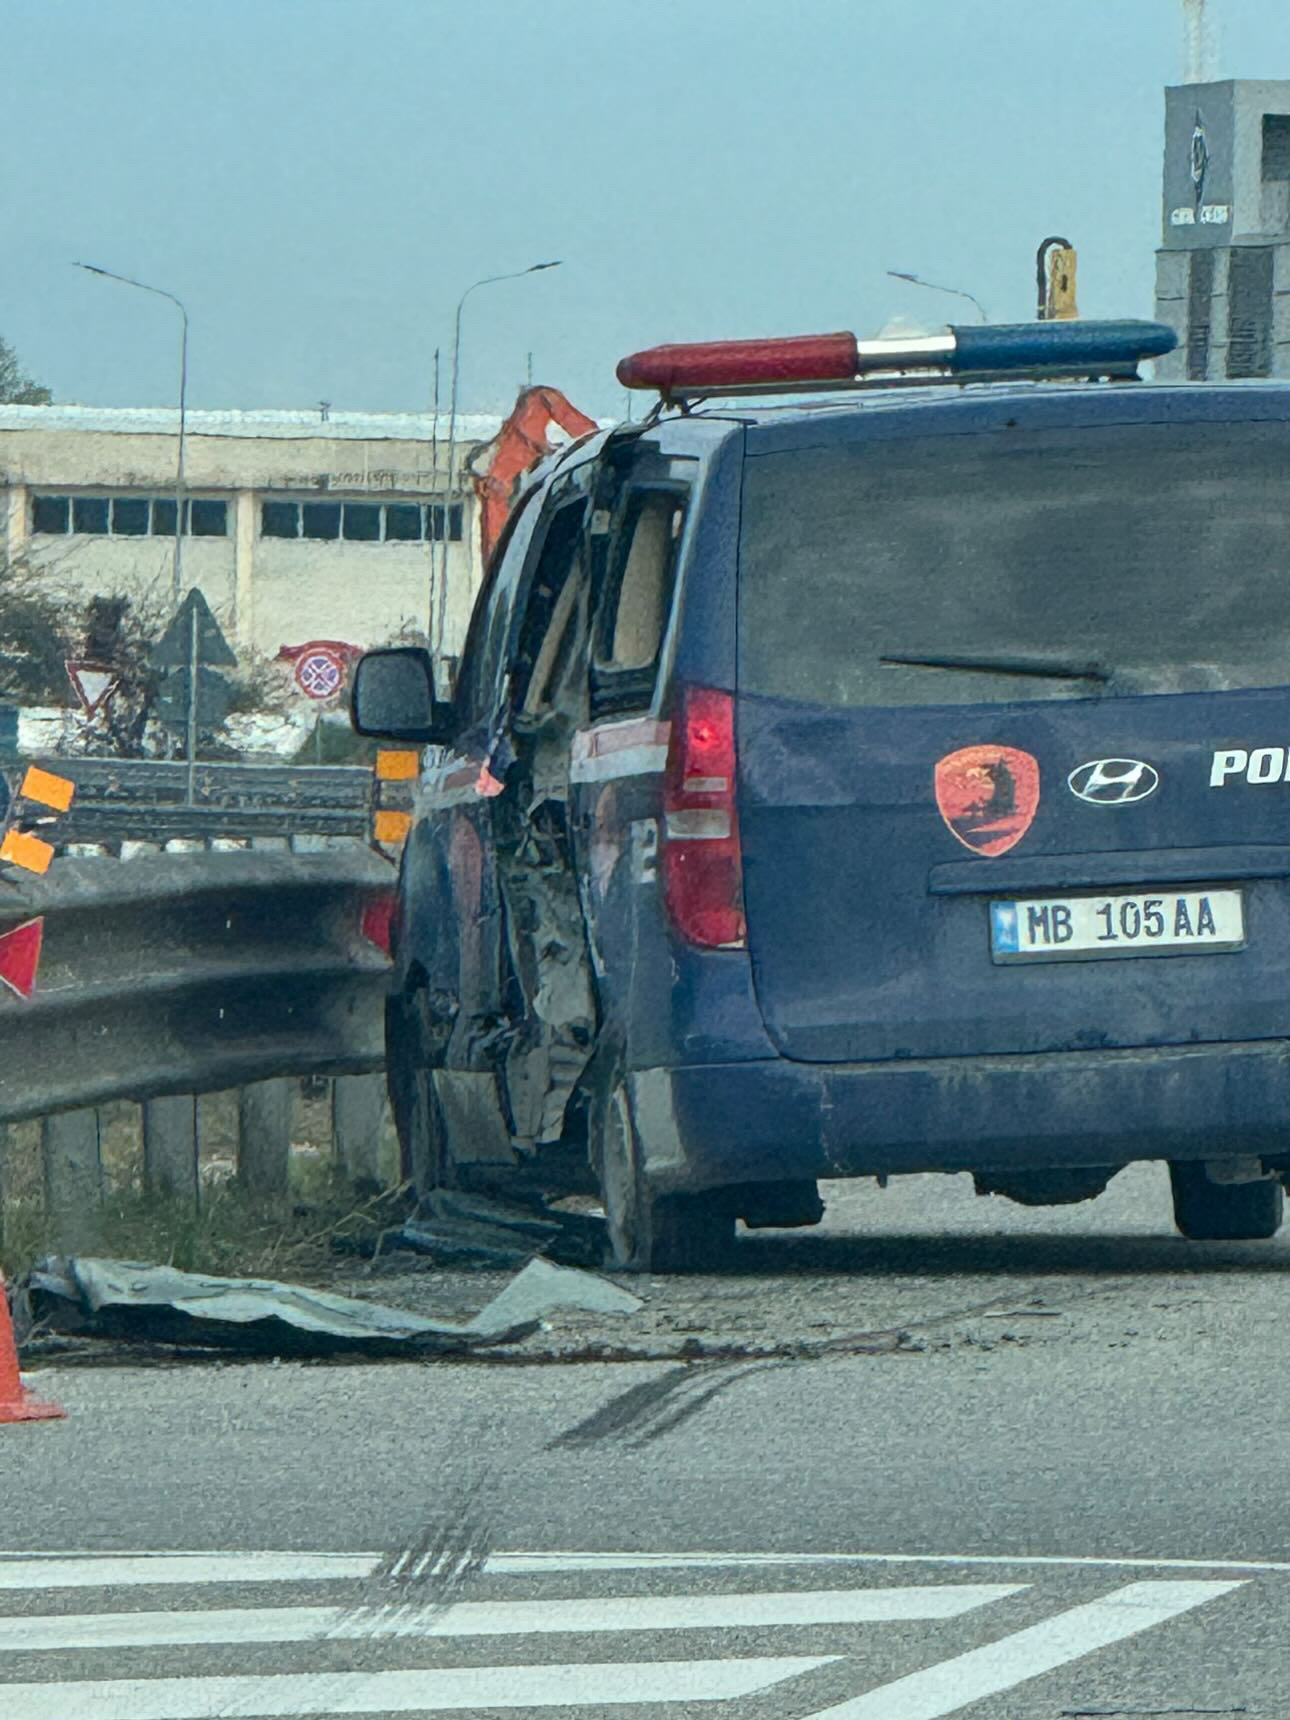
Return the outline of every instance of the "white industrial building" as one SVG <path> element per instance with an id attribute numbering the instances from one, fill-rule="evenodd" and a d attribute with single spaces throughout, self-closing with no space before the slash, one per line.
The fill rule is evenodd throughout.
<path id="1" fill-rule="evenodd" d="M 500 417 L 459 416 L 450 472 L 447 417 L 319 411 L 190 411 L 186 416 L 186 530 L 182 546 L 182 585 L 200 587 L 241 658 L 276 656 L 281 648 L 320 638 L 365 646 L 408 635 L 428 636 L 441 656 L 458 657 L 480 575 L 478 512 L 467 463 L 502 427 Z M 163 621 L 172 610 L 178 413 L 174 410 L 0 405 L 0 529 L 8 563 L 38 574 L 49 590 L 75 604 L 97 595 L 129 597 L 138 609 Z"/>

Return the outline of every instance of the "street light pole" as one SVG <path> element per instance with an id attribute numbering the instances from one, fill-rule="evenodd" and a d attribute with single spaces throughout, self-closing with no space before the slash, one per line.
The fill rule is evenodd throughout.
<path id="1" fill-rule="evenodd" d="M 174 602 L 178 605 L 183 596 L 182 573 L 182 553 L 184 514 L 186 419 L 186 401 L 189 321 L 186 307 L 177 296 L 163 289 L 94 265 L 79 262 L 74 265 L 93 274 L 163 297 L 176 306 L 182 318 L 180 363 L 178 447 L 175 486 L 175 500 L 176 514 L 172 577 Z"/>
<path id="2" fill-rule="evenodd" d="M 974 305 L 983 323 L 989 323 L 989 318 L 985 309 L 975 296 L 963 290 L 930 282 L 911 272 L 888 270 L 887 275 L 931 290 L 947 293 L 962 298 Z"/>
<path id="3" fill-rule="evenodd" d="M 534 273 L 561 266 L 560 259 L 532 264 L 524 269 L 479 279 L 465 289 L 458 302 L 455 315 L 447 448 L 447 498 L 444 506 L 440 558 L 439 621 L 431 647 L 437 651 L 441 650 L 445 614 L 447 559 L 452 501 L 462 316 L 465 303 L 470 295 L 483 286 L 516 279 Z"/>

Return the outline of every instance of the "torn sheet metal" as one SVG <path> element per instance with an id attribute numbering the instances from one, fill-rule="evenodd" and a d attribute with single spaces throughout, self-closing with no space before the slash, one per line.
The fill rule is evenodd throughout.
<path id="1" fill-rule="evenodd" d="M 539 1322 L 542 1316 L 558 1308 L 571 1308 L 595 1313 L 632 1314 L 644 1307 L 642 1299 L 600 1276 L 577 1269 L 558 1265 L 543 1259 L 534 1259 L 497 1294 L 477 1318 L 481 1321 L 486 1315 L 494 1323 L 529 1321 Z"/>
<path id="2" fill-rule="evenodd" d="M 519 1266 L 538 1254 L 578 1266 L 597 1266 L 605 1256 L 604 1220 L 598 1216 L 545 1207 L 532 1208 L 452 1189 L 430 1190 L 412 1217 L 398 1230 L 382 1237 L 381 1248 L 409 1248 L 446 1263 L 482 1266 Z"/>
<path id="3" fill-rule="evenodd" d="M 109 1259 L 49 1257 L 34 1267 L 27 1284 L 33 1313 L 58 1328 L 93 1336 L 232 1349 L 251 1353 L 305 1355 L 357 1351 L 373 1354 L 450 1353 L 517 1341 L 539 1328 L 543 1314 L 558 1307 L 578 1307 L 600 1312 L 631 1312 L 642 1305 L 637 1298 L 592 1275 L 534 1259 L 472 1319 L 463 1323 L 434 1320 L 385 1305 L 275 1281 L 213 1277 L 160 1266 Z"/>
<path id="4" fill-rule="evenodd" d="M 412 1218 L 383 1242 L 383 1250 L 404 1248 L 429 1256 L 438 1264 L 482 1268 L 520 1267 L 534 1256 L 541 1244 L 526 1246 L 522 1239 L 498 1227 L 426 1218 Z"/>

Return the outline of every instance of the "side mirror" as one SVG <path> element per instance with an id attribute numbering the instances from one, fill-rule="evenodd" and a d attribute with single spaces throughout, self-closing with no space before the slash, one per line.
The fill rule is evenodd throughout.
<path id="1" fill-rule="evenodd" d="M 368 651 L 358 661 L 353 676 L 350 703 L 351 726 L 358 734 L 425 744 L 447 744 L 455 732 L 453 706 L 435 698 L 433 663 L 430 654 L 421 647 L 401 647 Z"/>

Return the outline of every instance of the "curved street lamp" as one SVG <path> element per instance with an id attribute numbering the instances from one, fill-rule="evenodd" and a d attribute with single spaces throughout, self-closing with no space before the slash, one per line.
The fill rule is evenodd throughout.
<path id="1" fill-rule="evenodd" d="M 186 308 L 179 298 L 166 290 L 88 263 L 76 262 L 75 266 L 93 274 L 165 298 L 179 309 L 182 321 L 178 410 L 179 416 L 178 445 L 175 491 L 176 518 L 172 576 L 174 600 L 177 606 L 183 597 L 182 572 L 183 511 L 185 475 L 186 403 L 187 361 L 189 319 Z"/>
<path id="2" fill-rule="evenodd" d="M 887 270 L 888 276 L 932 290 L 950 294 L 964 299 L 973 304 L 980 316 L 982 322 L 987 324 L 990 320 L 984 307 L 974 295 L 963 290 L 930 282 L 911 272 Z"/>
<path id="3" fill-rule="evenodd" d="M 447 499 L 443 515 L 443 531 L 440 553 L 440 585 L 439 622 L 435 644 L 441 646 L 445 611 L 448 544 L 452 501 L 462 316 L 464 305 L 471 294 L 483 286 L 521 278 L 528 275 L 561 266 L 561 259 L 534 263 L 524 269 L 482 278 L 468 286 L 459 299 L 455 314 L 447 450 Z"/>

